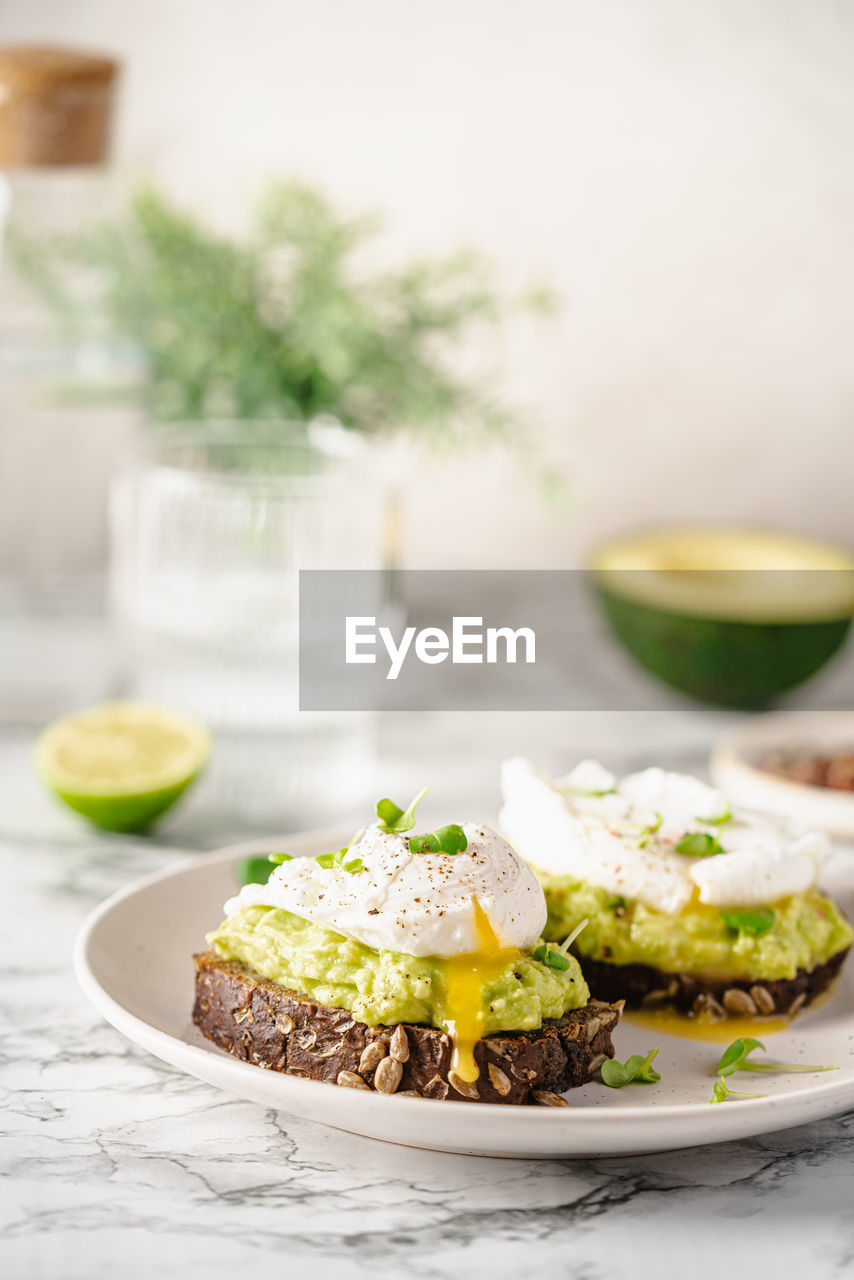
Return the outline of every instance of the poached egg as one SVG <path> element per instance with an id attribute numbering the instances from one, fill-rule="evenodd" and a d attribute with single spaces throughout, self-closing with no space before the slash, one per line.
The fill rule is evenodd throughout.
<path id="1" fill-rule="evenodd" d="M 533 871 L 505 839 L 484 824 L 463 823 L 467 847 L 458 853 L 411 852 L 407 836 L 388 832 L 377 823 L 365 829 L 350 846 L 345 863 L 361 861 L 361 870 L 349 871 L 343 866 L 322 867 L 314 857 L 293 858 L 277 866 L 266 884 L 248 884 L 224 905 L 227 918 L 247 906 L 262 905 L 285 910 L 374 948 L 434 959 L 444 976 L 445 996 L 442 1024 L 452 1040 L 452 1068 L 463 1081 L 473 1082 L 479 1075 L 473 1049 L 484 1030 L 483 988 L 525 949 L 535 945 L 546 924 L 547 910 L 543 891 Z"/>
<path id="2" fill-rule="evenodd" d="M 501 830 L 520 853 L 544 874 L 574 876 L 665 913 L 678 915 L 692 900 L 718 907 L 754 907 L 806 890 L 815 884 L 831 846 L 821 833 L 798 830 L 779 818 L 730 808 L 724 793 L 691 776 L 652 767 L 619 780 L 596 761 L 583 761 L 564 777 L 552 781 L 527 761 L 516 757 L 502 767 L 503 807 L 500 818 Z M 676 846 L 686 835 L 712 835 L 723 852 L 695 858 L 676 852 Z"/>

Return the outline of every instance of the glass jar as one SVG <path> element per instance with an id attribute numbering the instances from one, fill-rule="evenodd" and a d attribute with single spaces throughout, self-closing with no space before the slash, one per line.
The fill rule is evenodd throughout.
<path id="1" fill-rule="evenodd" d="M 126 666 L 129 693 L 190 711 L 212 726 L 218 745 L 207 790 L 207 803 L 263 821 L 324 821 L 362 801 L 373 766 L 373 718 L 362 714 L 299 711 L 299 569 L 379 569 L 382 565 L 386 516 L 385 490 L 370 445 L 350 431 L 247 422 L 184 428 L 155 444 L 144 461 L 114 484 L 111 501 L 111 596 Z"/>

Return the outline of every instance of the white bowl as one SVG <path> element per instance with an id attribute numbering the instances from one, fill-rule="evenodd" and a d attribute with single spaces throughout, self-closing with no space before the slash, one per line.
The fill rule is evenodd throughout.
<path id="1" fill-rule="evenodd" d="M 854 711 L 772 713 L 748 719 L 717 742 L 710 756 L 710 771 L 713 782 L 725 792 L 733 804 L 778 813 L 805 825 L 822 829 L 842 840 L 854 843 L 854 793 L 799 783 L 771 774 L 759 766 L 770 751 L 804 748 L 825 754 L 836 749 L 854 750 Z"/>

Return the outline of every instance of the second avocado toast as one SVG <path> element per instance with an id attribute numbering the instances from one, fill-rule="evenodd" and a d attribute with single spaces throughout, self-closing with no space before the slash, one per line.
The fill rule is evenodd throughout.
<path id="1" fill-rule="evenodd" d="M 816 884 L 831 847 L 820 833 L 796 830 L 780 819 L 731 808 L 725 796 L 695 778 L 652 768 L 619 780 L 595 761 L 584 761 L 564 778 L 551 781 L 525 760 L 514 759 L 503 766 L 501 827 L 515 848 L 535 867 L 544 887 L 549 913 L 545 938 L 562 938 L 584 919 L 585 927 L 572 946 L 595 997 L 625 1000 L 631 1006 L 669 1005 L 682 1013 L 719 1020 L 728 1017 L 791 1016 L 829 988 L 844 963 L 854 935 L 841 910 Z"/>

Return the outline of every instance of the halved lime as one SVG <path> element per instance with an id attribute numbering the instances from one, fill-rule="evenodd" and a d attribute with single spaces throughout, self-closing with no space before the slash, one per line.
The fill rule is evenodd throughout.
<path id="1" fill-rule="evenodd" d="M 43 730 L 36 747 L 36 766 L 42 779 L 66 804 L 99 827 L 114 831 L 136 831 L 148 826 L 176 801 L 203 769 L 210 755 L 211 741 L 208 731 L 197 721 L 166 708 L 139 702 L 125 701 L 105 704 L 59 719 Z"/>

